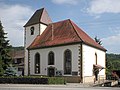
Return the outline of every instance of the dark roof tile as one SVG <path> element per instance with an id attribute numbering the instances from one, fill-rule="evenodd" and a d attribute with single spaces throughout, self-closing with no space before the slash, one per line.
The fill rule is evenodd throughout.
<path id="1" fill-rule="evenodd" d="M 41 22 L 41 23 L 48 24 L 52 22 L 47 12 L 44 8 L 37 10 L 29 20 L 24 26 L 24 27 L 29 26 L 35 24 L 37 24 Z"/>

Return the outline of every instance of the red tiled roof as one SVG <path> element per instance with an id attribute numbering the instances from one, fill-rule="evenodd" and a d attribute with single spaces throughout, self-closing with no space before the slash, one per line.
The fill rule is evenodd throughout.
<path id="1" fill-rule="evenodd" d="M 83 42 L 84 43 L 95 47 L 103 50 L 107 50 L 105 49 L 101 46 L 98 44 L 83 31 L 74 23 L 70 20 L 68 20 L 70 19 L 66 20 L 50 24 L 48 26 L 45 30 L 42 35 L 38 35 L 31 45 L 27 48 L 30 49 L 32 49 L 46 47 L 59 45 L 70 44 Z"/>
<path id="2" fill-rule="evenodd" d="M 15 50 L 13 50 L 10 52 L 10 56 L 15 59 L 18 58 L 24 58 L 24 50 L 17 50 L 19 51 Z"/>
<path id="3" fill-rule="evenodd" d="M 101 46 L 101 45 L 97 43 L 89 36 L 82 30 L 75 24 L 71 21 L 73 26 L 77 33 L 84 43 L 98 48 L 106 51 L 106 49 Z"/>

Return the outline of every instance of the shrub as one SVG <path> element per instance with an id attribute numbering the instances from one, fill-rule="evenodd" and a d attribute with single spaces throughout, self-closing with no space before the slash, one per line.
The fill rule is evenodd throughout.
<path id="1" fill-rule="evenodd" d="M 0 79 L 0 83 L 3 84 L 7 83 L 10 84 L 48 84 L 48 79 L 46 78 L 34 78 L 28 77 L 30 78 L 26 77 L 1 77 Z"/>
<path id="2" fill-rule="evenodd" d="M 38 76 L 27 76 L 21 77 L 13 76 L 15 77 L 11 76 L 13 77 L 0 77 L 0 84 L 65 84 L 65 81 L 63 77 L 52 77 Z"/>
<path id="3" fill-rule="evenodd" d="M 65 81 L 63 77 L 49 77 L 48 80 L 48 84 L 65 84 Z"/>

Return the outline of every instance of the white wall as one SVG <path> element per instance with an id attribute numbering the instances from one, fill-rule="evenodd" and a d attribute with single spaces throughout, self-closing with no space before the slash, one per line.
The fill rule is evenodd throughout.
<path id="1" fill-rule="evenodd" d="M 47 26 L 42 24 L 38 25 L 40 24 L 36 24 L 34 25 L 30 25 L 32 26 L 25 27 L 25 35 L 24 39 L 26 40 L 24 40 L 25 44 L 25 75 L 28 75 L 28 52 L 26 48 L 28 48 L 28 45 L 29 47 L 32 42 L 33 42 L 37 35 L 43 34 L 42 33 L 46 28 Z M 31 35 L 31 33 L 30 28 L 33 27 L 34 27 L 34 35 Z"/>
<path id="2" fill-rule="evenodd" d="M 41 58 L 40 62 L 42 62 L 40 64 L 41 68 L 40 66 L 41 70 L 41 73 L 38 75 L 47 75 L 47 67 L 49 67 L 52 65 L 48 65 L 48 53 L 51 51 L 53 51 L 55 56 L 55 65 L 52 67 L 54 67 L 58 70 L 62 70 L 63 72 L 64 69 L 63 64 L 64 66 L 63 62 L 64 64 L 64 52 L 67 48 L 68 49 L 72 51 L 72 71 L 78 71 L 78 62 L 79 50 L 79 46 L 81 45 L 78 44 L 76 45 L 72 45 L 62 46 L 50 48 L 43 49 L 31 50 L 30 53 L 30 65 L 31 69 L 30 67 L 30 73 L 31 75 L 35 75 L 34 70 L 35 70 L 34 67 L 35 69 L 34 64 L 35 66 L 34 61 L 34 57 L 37 52 L 41 53 L 40 54 L 40 60 Z"/>
<path id="3" fill-rule="evenodd" d="M 105 55 L 106 53 L 104 51 L 91 47 L 87 45 L 83 44 L 83 76 L 93 76 L 93 70 L 92 72 L 93 68 L 93 64 L 96 64 L 95 61 L 96 63 L 95 52 L 97 55 L 97 64 L 99 65 L 103 66 L 104 68 L 105 66 Z M 99 75 L 105 75 L 105 69 L 102 69 L 104 70 L 100 71 Z"/>
<path id="4" fill-rule="evenodd" d="M 41 24 L 40 25 L 40 36 L 46 28 L 48 26 Z"/>
<path id="5" fill-rule="evenodd" d="M 34 24 L 36 25 L 33 25 L 26 27 L 26 47 L 28 47 L 33 41 L 38 34 L 39 36 L 39 24 Z M 34 35 L 31 35 L 31 33 L 30 28 L 33 27 L 34 27 Z"/>

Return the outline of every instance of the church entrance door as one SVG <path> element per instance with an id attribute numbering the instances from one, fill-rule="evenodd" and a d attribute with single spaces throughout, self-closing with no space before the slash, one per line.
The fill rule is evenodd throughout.
<path id="1" fill-rule="evenodd" d="M 55 68 L 53 67 L 49 67 L 48 70 L 48 76 L 50 77 L 54 77 L 55 75 Z"/>

